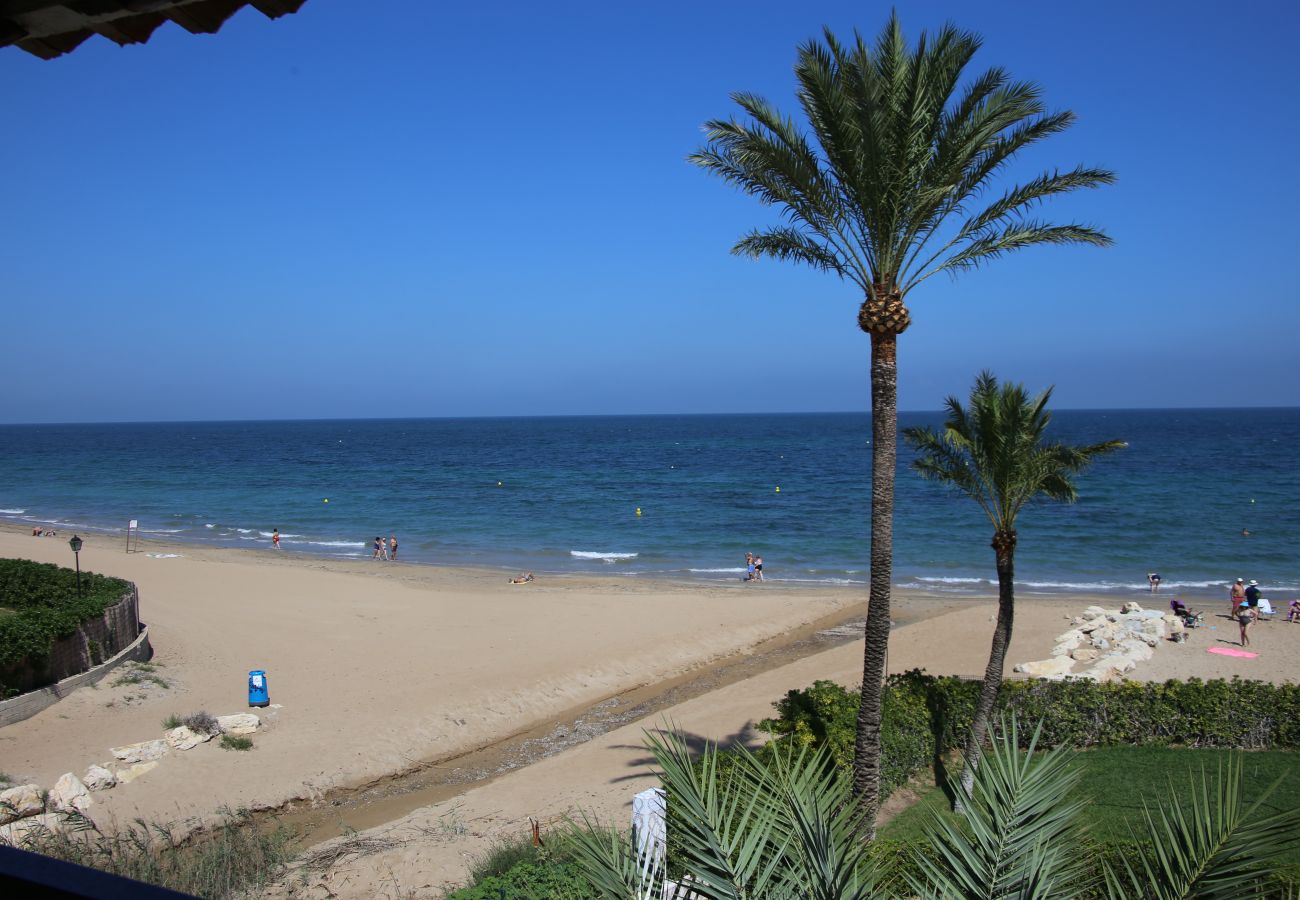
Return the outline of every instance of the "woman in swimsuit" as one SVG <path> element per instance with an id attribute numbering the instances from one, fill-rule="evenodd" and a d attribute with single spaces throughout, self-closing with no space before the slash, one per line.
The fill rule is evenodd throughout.
<path id="1" fill-rule="evenodd" d="M 1231 617 L 1236 617 L 1239 609 L 1245 598 L 1244 579 L 1238 578 L 1230 590 L 1230 600 L 1232 605 L 1231 612 Z"/>
<path id="2" fill-rule="evenodd" d="M 390 535 L 389 544 L 389 557 L 390 561 L 397 561 L 398 543 L 395 535 Z"/>

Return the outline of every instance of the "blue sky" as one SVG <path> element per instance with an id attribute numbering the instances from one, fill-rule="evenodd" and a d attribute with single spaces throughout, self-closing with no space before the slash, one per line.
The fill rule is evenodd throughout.
<path id="1" fill-rule="evenodd" d="M 701 122 L 733 113 L 729 91 L 753 90 L 794 113 L 792 65 L 797 44 L 830 28 L 876 34 L 889 6 L 857 3 L 749 3 L 743 18 L 728 4 L 446 4 L 309 0 L 299 13 L 273 22 L 246 8 L 213 38 L 165 24 L 147 45 L 121 48 L 99 37 L 49 63 L 11 48 L 0 50 L 0 91 L 9 124 L 0 151 L 6 186 L 0 216 L 0 282 L 5 326 L 0 422 L 831 410 L 867 409 L 869 341 L 855 327 L 858 299 L 849 283 L 788 264 L 731 257 L 733 240 L 776 214 L 683 161 L 702 141 Z M 956 280 L 933 278 L 910 296 L 914 325 L 900 340 L 900 408 L 933 409 L 985 367 L 1035 388 L 1054 382 L 1058 407 L 1300 405 L 1300 315 L 1294 266 L 1300 56 L 1292 51 L 1300 15 L 1291 4 L 1147 4 L 1055 4 L 899 3 L 909 35 L 951 19 L 986 39 L 973 70 L 997 64 L 1043 85 L 1049 106 L 1075 110 L 1080 124 L 1037 150 L 1011 177 L 1082 163 L 1115 169 L 1119 184 L 1055 203 L 1049 215 L 1105 226 L 1116 247 L 1031 249 Z"/>

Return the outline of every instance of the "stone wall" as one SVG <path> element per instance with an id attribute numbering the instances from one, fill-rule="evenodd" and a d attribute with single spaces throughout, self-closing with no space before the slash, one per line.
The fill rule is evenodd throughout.
<path id="1" fill-rule="evenodd" d="M 141 630 L 138 614 L 138 591 L 133 583 L 123 598 L 105 610 L 102 616 L 82 622 L 73 634 L 55 641 L 48 656 L 30 660 L 6 670 L 3 679 L 4 684 L 24 692 L 55 683 L 98 666 L 135 642 Z"/>

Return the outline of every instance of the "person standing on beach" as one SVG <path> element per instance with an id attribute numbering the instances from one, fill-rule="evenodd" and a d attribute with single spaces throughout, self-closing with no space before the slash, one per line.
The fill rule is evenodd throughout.
<path id="1" fill-rule="evenodd" d="M 1261 594 L 1257 580 L 1251 579 L 1244 592 L 1245 601 L 1245 605 L 1257 612 L 1259 608 L 1259 602 Z"/>
<path id="2" fill-rule="evenodd" d="M 281 549 L 280 544 L 280 534 L 277 528 L 273 529 L 272 541 L 274 549 L 278 550 Z"/>
<path id="3" fill-rule="evenodd" d="M 1161 582 L 1161 577 L 1159 573 L 1149 573 L 1148 578 L 1151 592 L 1154 593 L 1158 592 L 1158 589 Z"/>
<path id="4" fill-rule="evenodd" d="M 755 580 L 755 571 L 756 573 L 755 558 L 751 552 L 746 552 L 746 576 L 744 580 L 749 581 Z"/>
<path id="5" fill-rule="evenodd" d="M 1240 642 L 1242 647 L 1250 646 L 1249 629 L 1255 620 L 1256 616 L 1256 612 L 1254 608 L 1243 604 L 1239 609 L 1236 617 L 1239 623 L 1240 629 Z"/>
<path id="6" fill-rule="evenodd" d="M 757 580 L 762 581 L 764 580 L 763 571 L 763 561 L 761 555 L 754 557 L 754 569 Z"/>
<path id="7" fill-rule="evenodd" d="M 390 535 L 389 544 L 389 561 L 397 561 L 398 546 L 398 542 L 395 535 Z"/>
<path id="8" fill-rule="evenodd" d="M 377 559 L 386 558 L 386 554 L 385 543 L 381 536 L 375 536 L 373 544 L 373 552 L 372 559 Z"/>
<path id="9" fill-rule="evenodd" d="M 1244 579 L 1238 578 L 1231 588 L 1230 591 L 1231 611 L 1230 615 L 1235 618 L 1241 605 L 1245 599 Z"/>

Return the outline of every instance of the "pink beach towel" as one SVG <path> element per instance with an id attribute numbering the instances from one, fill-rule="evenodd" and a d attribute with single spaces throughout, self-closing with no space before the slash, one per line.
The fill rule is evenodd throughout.
<path id="1" fill-rule="evenodd" d="M 1253 652 L 1227 647 L 1212 647 L 1207 649 L 1207 652 L 1217 654 L 1233 657 L 1244 658 L 1257 658 L 1258 654 Z"/>

